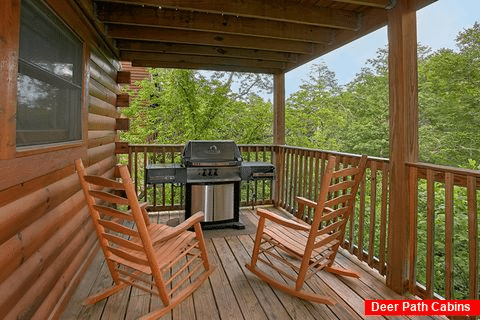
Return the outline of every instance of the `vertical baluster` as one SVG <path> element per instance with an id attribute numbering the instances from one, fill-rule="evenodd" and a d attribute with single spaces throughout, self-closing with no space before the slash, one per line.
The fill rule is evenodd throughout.
<path id="1" fill-rule="evenodd" d="M 417 244 L 417 222 L 418 200 L 418 169 L 412 166 L 409 170 L 409 200 L 410 198 L 409 207 L 410 235 L 409 242 L 409 289 L 410 293 L 415 294 L 416 290 L 416 266 Z"/>
<path id="2" fill-rule="evenodd" d="M 250 183 L 252 182 L 247 182 L 246 187 L 246 194 L 245 205 L 249 205 L 250 195 Z M 248 145 L 246 148 L 246 152 L 247 156 L 246 157 L 246 161 L 250 161 L 250 148 Z"/>
<path id="3" fill-rule="evenodd" d="M 266 181 L 264 180 L 262 180 L 262 197 L 261 204 L 265 204 L 266 198 L 265 194 L 266 188 Z M 262 160 L 263 162 L 267 162 L 266 159 L 266 146 L 264 145 L 262 149 Z"/>
<path id="4" fill-rule="evenodd" d="M 389 164 L 386 162 L 384 162 L 382 168 L 382 201 L 381 210 L 380 233 L 380 243 L 379 245 L 380 249 L 379 258 L 380 266 L 380 270 L 379 270 L 382 275 L 386 275 L 386 267 L 385 263 L 386 255 L 386 249 L 387 227 L 387 214 L 388 206 L 387 208 L 388 196 L 388 186 L 389 182 L 388 178 L 389 174 Z"/>
<path id="5" fill-rule="evenodd" d="M 303 157 L 303 179 L 302 194 L 301 194 L 303 197 L 307 197 L 307 189 L 308 181 L 309 173 L 308 175 L 309 170 L 308 165 L 309 155 L 309 151 L 305 151 Z"/>
<path id="6" fill-rule="evenodd" d="M 278 188 L 278 201 L 278 205 L 281 207 L 285 207 L 285 199 L 284 194 L 285 186 L 286 180 L 285 182 L 286 168 L 286 151 L 284 147 L 282 146 L 283 147 L 278 147 L 277 152 L 281 154 L 282 163 L 281 164 L 281 168 L 277 167 L 275 168 L 276 172 L 276 179 L 280 179 L 278 184 L 277 182 Z M 271 182 L 270 185 L 270 190 L 271 198 L 273 198 L 273 182 Z M 271 161 L 273 164 L 273 152 L 272 150 L 271 157 Z"/>
<path id="7" fill-rule="evenodd" d="M 171 192 L 171 201 L 170 205 L 172 208 L 172 210 L 175 203 L 174 196 L 175 198 L 175 193 L 174 184 L 172 183 L 170 184 Z M 170 163 L 173 164 L 174 162 L 175 156 L 173 148 L 172 151 L 170 153 L 171 158 Z"/>
<path id="8" fill-rule="evenodd" d="M 254 181 L 254 190 L 255 196 L 253 200 L 255 205 L 258 204 L 258 181 Z M 257 161 L 259 161 L 258 155 L 259 157 L 259 148 L 257 144 L 255 147 L 255 161 L 259 162 Z"/>
<path id="9" fill-rule="evenodd" d="M 183 183 L 180 187 L 180 201 L 179 206 L 182 208 L 184 208 L 184 198 L 185 190 L 185 186 Z M 181 159 L 181 152 L 183 151 L 177 151 L 179 159 L 180 157 Z M 181 148 L 180 150 L 182 150 Z"/>
<path id="10" fill-rule="evenodd" d="M 291 210 L 291 196 L 293 191 L 293 187 L 295 179 L 294 175 L 295 161 L 294 149 L 289 149 L 289 159 L 290 157 L 288 172 L 289 173 L 288 180 L 288 188 L 286 202 L 286 208 L 287 210 Z"/>
<path id="11" fill-rule="evenodd" d="M 284 178 L 284 182 L 281 184 L 285 187 L 283 187 L 283 196 L 282 207 L 287 210 L 288 202 L 287 204 L 289 185 L 289 177 L 290 179 L 289 171 L 291 166 L 290 163 L 290 153 L 289 149 L 285 148 L 284 147 L 285 153 L 285 159 Z"/>
<path id="12" fill-rule="evenodd" d="M 162 207 L 165 208 L 166 202 L 166 188 L 165 183 L 162 183 Z M 162 146 L 160 150 L 161 156 L 161 162 L 162 164 L 166 163 L 165 153 L 166 155 L 165 147 Z"/>
<path id="13" fill-rule="evenodd" d="M 312 199 L 313 187 L 313 185 L 315 170 L 314 164 L 315 156 L 316 153 L 313 150 L 309 155 L 309 163 L 308 168 L 309 166 L 308 181 L 308 186 L 306 196 L 309 198 L 307 199 Z"/>
<path id="14" fill-rule="evenodd" d="M 426 298 L 428 299 L 432 298 L 433 294 L 434 261 L 434 218 L 435 220 L 434 213 L 434 171 L 430 169 L 427 169 L 427 245 L 426 268 Z"/>
<path id="15" fill-rule="evenodd" d="M 148 160 L 147 157 L 147 149 L 146 145 L 143 149 L 144 156 L 143 159 L 143 167 L 144 173 L 142 176 L 143 183 L 144 199 L 145 202 L 148 202 L 147 197 L 147 186 L 145 176 L 146 168 Z"/>
<path id="16" fill-rule="evenodd" d="M 358 240 L 357 248 L 358 248 L 357 256 L 359 260 L 363 261 L 363 245 L 364 231 L 365 209 L 365 195 L 366 181 L 365 174 L 361 181 L 360 188 L 360 195 L 359 218 Z"/>
<path id="17" fill-rule="evenodd" d="M 478 243 L 479 239 L 478 234 L 478 229 L 477 202 L 476 193 L 477 185 L 476 178 L 472 176 L 468 176 L 467 179 L 468 205 L 468 226 L 469 248 L 469 299 L 479 299 L 479 281 L 478 277 L 479 272 L 478 261 Z"/>
<path id="18" fill-rule="evenodd" d="M 138 196 L 138 152 L 136 148 L 135 147 L 134 156 L 134 173 L 135 187 L 135 191 Z"/>
<path id="19" fill-rule="evenodd" d="M 157 189 L 157 185 L 155 184 L 153 184 L 153 207 L 156 208 L 157 202 L 156 204 Z M 153 163 L 157 163 L 157 153 L 154 147 L 153 151 L 152 158 Z M 155 209 L 154 209 L 155 211 L 157 210 Z"/>
<path id="20" fill-rule="evenodd" d="M 316 153 L 315 151 L 315 164 L 314 179 L 313 194 L 311 199 L 314 201 L 318 201 L 317 197 L 319 190 L 319 188 L 320 174 L 321 176 L 320 169 L 321 153 L 317 151 Z M 313 211 L 313 208 L 309 208 L 309 216 L 311 216 Z"/>
<path id="21" fill-rule="evenodd" d="M 299 176 L 300 156 L 300 152 L 297 148 L 294 152 L 294 174 L 292 175 L 293 181 L 292 180 L 293 188 L 290 201 L 291 206 L 289 210 L 293 213 L 295 210 L 295 197 L 298 193 L 298 186 Z"/>
<path id="22" fill-rule="evenodd" d="M 375 224 L 376 216 L 376 206 L 377 174 L 377 170 L 376 161 L 371 161 L 370 173 L 371 171 L 370 178 L 371 193 L 370 200 L 370 222 L 368 254 L 368 258 L 367 262 L 371 267 L 373 266 L 374 250 L 375 234 L 376 228 Z"/>
<path id="23" fill-rule="evenodd" d="M 133 148 L 130 144 L 129 146 L 128 159 L 128 167 L 130 175 L 130 176 L 134 176 L 132 174 L 132 169 L 133 169 L 132 165 L 133 159 L 132 152 L 133 154 Z"/>
<path id="24" fill-rule="evenodd" d="M 453 299 L 453 231 L 453 190 L 454 178 L 452 173 L 446 173 L 445 176 L 445 269 L 446 299 Z"/>
<path id="25" fill-rule="evenodd" d="M 295 193 L 294 194 L 295 198 L 297 196 L 301 196 L 303 197 L 304 174 L 304 165 L 303 167 L 304 159 L 304 150 L 299 150 L 298 161 L 299 159 L 298 165 L 298 169 L 297 188 Z M 294 203 L 295 205 L 295 200 Z"/>

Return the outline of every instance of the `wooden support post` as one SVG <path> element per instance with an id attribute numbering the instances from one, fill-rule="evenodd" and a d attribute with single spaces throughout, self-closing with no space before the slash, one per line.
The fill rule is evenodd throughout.
<path id="1" fill-rule="evenodd" d="M 276 145 L 285 145 L 285 73 L 279 73 L 274 75 L 274 111 L 273 134 L 273 143 Z"/>
<path id="2" fill-rule="evenodd" d="M 391 170 L 389 220 L 388 257 L 388 265 L 386 281 L 388 287 L 399 293 L 403 293 L 406 287 L 408 270 L 409 211 L 408 170 L 405 163 L 418 161 L 418 99 L 417 64 L 416 9 L 412 0 L 400 0 L 395 7 L 388 14 L 389 63 L 390 111 L 390 162 Z"/>
<path id="3" fill-rule="evenodd" d="M 0 21 L 0 79 L 2 79 L 2 84 L 0 87 L 0 159 L 10 159 L 15 157 L 16 149 L 16 110 L 18 61 L 19 55 L 20 12 L 20 0 L 15 0 L 11 1 L 0 1 L 0 10 L 2 17 Z"/>
<path id="4" fill-rule="evenodd" d="M 280 185 L 284 170 L 284 156 L 283 150 L 279 147 L 285 144 L 285 73 L 279 73 L 274 75 L 274 98 L 273 131 L 273 142 L 275 146 L 273 163 L 274 163 L 276 170 L 276 179 L 274 184 L 273 197 L 274 205 L 277 206 L 280 200 L 279 190 L 281 190 Z"/>

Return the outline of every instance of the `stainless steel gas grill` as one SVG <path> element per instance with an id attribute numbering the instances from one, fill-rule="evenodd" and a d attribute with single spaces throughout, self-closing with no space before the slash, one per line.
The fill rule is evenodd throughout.
<path id="1" fill-rule="evenodd" d="M 272 164 L 263 162 L 243 162 L 240 151 L 234 141 L 190 141 L 185 145 L 182 155 L 181 164 L 148 164 L 145 171 L 146 184 L 161 184 L 166 183 L 185 184 L 185 219 L 198 211 L 204 211 L 206 220 L 202 223 L 203 228 L 234 228 L 241 229 L 245 226 L 239 222 L 240 188 L 240 181 L 265 180 L 273 180 L 275 168 Z"/>

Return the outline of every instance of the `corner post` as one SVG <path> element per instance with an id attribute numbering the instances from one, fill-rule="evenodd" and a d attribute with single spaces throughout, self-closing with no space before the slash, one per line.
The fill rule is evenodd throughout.
<path id="1" fill-rule="evenodd" d="M 285 143 L 285 73 L 278 73 L 274 75 L 273 122 L 273 134 L 274 154 L 273 160 L 276 170 L 276 178 L 273 187 L 273 197 L 274 205 L 278 206 L 280 202 L 280 195 L 281 185 L 284 169 L 284 164 L 283 151 L 281 148 Z"/>
<path id="2" fill-rule="evenodd" d="M 0 1 L 0 12 L 2 12 L 2 19 L 0 19 L 0 79 L 2 79 L 2 84 L 0 88 L 0 159 L 11 159 L 15 157 L 16 149 L 16 119 L 17 97 L 17 81 L 18 69 L 19 47 L 20 21 L 20 0 L 14 0 L 12 1 Z"/>
<path id="3" fill-rule="evenodd" d="M 418 99 L 416 11 L 413 0 L 399 0 L 396 6 L 389 11 L 388 20 L 389 58 L 390 122 L 390 203 L 389 211 L 388 264 L 386 282 L 388 287 L 399 293 L 405 292 L 407 281 L 409 258 L 408 251 L 409 231 L 409 190 L 407 162 L 416 162 L 418 158 Z"/>

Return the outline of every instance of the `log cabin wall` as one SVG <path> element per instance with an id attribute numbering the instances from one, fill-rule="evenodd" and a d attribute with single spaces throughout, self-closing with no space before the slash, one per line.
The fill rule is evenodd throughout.
<path id="1" fill-rule="evenodd" d="M 118 83 L 120 65 L 108 45 L 91 26 L 81 2 L 53 0 L 41 2 L 52 10 L 83 42 L 82 117 L 82 140 L 62 144 L 37 146 L 24 149 L 15 147 L 10 133 L 15 131 L 15 121 L 9 121 L 1 114 L 15 114 L 17 84 L 10 84 L 0 89 L 0 116 L 4 125 L 0 131 L 0 138 L 2 151 L 0 155 L 0 316 L 5 319 L 37 319 L 58 318 L 98 249 L 97 240 L 87 209 L 73 163 L 76 158 L 82 158 L 90 173 L 112 176 L 116 162 L 114 153 L 116 137 L 116 120 L 119 116 L 116 105 L 120 91 Z M 0 39 L 6 39 L 6 45 L 0 52 L 0 61 L 10 61 L 10 67 L 0 66 L 0 76 L 4 79 L 17 80 L 18 50 L 20 15 L 19 2 L 7 0 L 0 3 L 0 12 L 9 19 L 0 19 Z M 5 60 L 13 55 L 15 59 Z"/>

